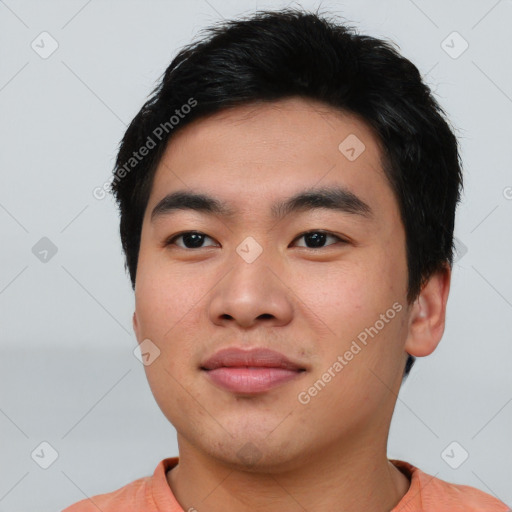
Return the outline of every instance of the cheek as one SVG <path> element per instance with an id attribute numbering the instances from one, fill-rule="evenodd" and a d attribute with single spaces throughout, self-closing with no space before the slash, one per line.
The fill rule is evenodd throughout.
<path id="1" fill-rule="evenodd" d="M 393 254 L 385 247 L 358 254 L 357 261 L 345 261 L 336 266 L 331 264 L 323 269 L 301 272 L 295 283 L 297 294 L 306 306 L 302 312 L 319 328 L 314 330 L 318 336 L 316 341 L 321 358 L 312 377 L 313 383 L 329 370 L 337 375 L 320 401 L 335 402 L 342 400 L 349 404 L 374 403 L 373 397 L 381 396 L 377 391 L 386 392 L 385 388 L 372 371 L 386 382 L 393 379 L 402 362 L 404 313 L 406 308 L 405 295 L 406 269 L 399 253 Z M 339 356 L 343 359 L 341 372 L 333 368 Z M 347 388 L 351 390 L 350 396 L 345 395 Z"/>
<path id="2" fill-rule="evenodd" d="M 164 264 L 153 258 L 144 260 L 140 267 L 140 272 L 137 276 L 136 299 L 136 310 L 138 322 L 138 340 L 150 339 L 159 349 L 159 356 L 151 365 L 145 366 L 146 375 L 156 400 L 163 410 L 175 410 L 175 406 L 180 408 L 185 405 L 176 402 L 186 402 L 186 395 L 182 396 L 184 388 L 192 387 L 190 380 L 196 377 L 195 373 L 196 367 L 199 363 L 197 356 L 198 348 L 203 342 L 199 336 L 200 315 L 204 304 L 206 282 L 200 283 L 191 282 L 190 270 L 178 272 L 172 265 Z"/>
<path id="3" fill-rule="evenodd" d="M 375 322 L 383 307 L 389 300 L 389 285 L 383 285 L 381 268 L 375 269 L 375 255 L 365 255 L 361 254 L 356 261 L 329 262 L 324 265 L 317 263 L 298 273 L 294 279 L 293 288 L 302 306 L 302 314 L 318 325 L 330 340 L 329 345 L 333 348 L 340 349 L 371 321 Z"/>
<path id="4" fill-rule="evenodd" d="M 158 258 L 140 260 L 137 276 L 135 295 L 137 317 L 140 331 L 142 336 L 164 341 L 171 337 L 174 329 L 182 322 L 187 322 L 190 315 L 194 316 L 194 309 L 198 309 L 201 296 L 200 282 L 191 279 L 190 271 L 185 273 L 184 269 L 179 270 L 171 265 L 167 265 Z"/>
<path id="5" fill-rule="evenodd" d="M 195 373 L 197 340 L 193 338 L 198 336 L 197 328 L 200 309 L 205 304 L 200 300 L 204 295 L 197 283 L 191 282 L 190 273 L 178 272 L 176 268 L 154 257 L 143 257 L 139 262 L 136 289 L 136 310 L 138 322 L 139 340 L 150 339 L 160 350 L 159 356 L 151 364 L 144 367 L 147 379 L 155 399 L 165 416 L 175 425 L 179 425 L 183 415 L 202 421 L 198 416 L 202 412 L 196 410 L 195 401 L 190 399 L 193 394 Z"/>

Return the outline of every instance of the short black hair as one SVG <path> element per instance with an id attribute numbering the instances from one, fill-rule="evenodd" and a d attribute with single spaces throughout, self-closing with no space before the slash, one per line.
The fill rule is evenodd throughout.
<path id="1" fill-rule="evenodd" d="M 169 65 L 158 84 L 128 127 L 119 147 L 111 190 L 119 206 L 121 243 L 134 290 L 143 219 L 156 169 L 168 142 L 176 132 L 195 120 L 228 108 L 251 103 L 270 102 L 292 97 L 317 100 L 334 109 L 356 115 L 372 127 L 379 139 L 384 170 L 396 197 L 405 231 L 408 272 L 408 302 L 412 303 L 418 296 L 424 283 L 436 272 L 453 263 L 455 211 L 462 187 L 462 172 L 457 140 L 448 123 L 445 114 L 422 79 L 416 66 L 399 54 L 393 43 L 358 33 L 355 29 L 319 14 L 298 9 L 285 9 L 274 11 L 258 11 L 248 17 L 221 22 L 204 30 L 200 39 L 182 48 Z M 409 355 L 404 375 L 408 374 L 415 360 Z"/>

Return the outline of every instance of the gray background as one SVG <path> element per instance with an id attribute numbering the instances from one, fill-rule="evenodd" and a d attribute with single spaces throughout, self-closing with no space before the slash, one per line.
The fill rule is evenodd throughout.
<path id="1" fill-rule="evenodd" d="M 0 267 L 0 511 L 56 511 L 84 497 L 113 490 L 152 472 L 161 458 L 177 455 L 175 432 L 158 408 L 150 392 L 141 363 L 132 355 L 137 343 L 131 329 L 133 294 L 124 271 L 115 205 L 110 197 L 97 201 L 91 191 L 109 180 L 119 139 L 179 47 L 189 42 L 203 26 L 256 9 L 289 5 L 285 3 L 230 0 L 156 1 L 28 1 L 0 0 L 0 169 L 2 180 L 0 191 L 1 262 Z M 432 356 L 419 360 L 399 396 L 389 442 L 389 457 L 404 459 L 445 480 L 476 486 L 512 505 L 512 402 L 512 269 L 512 175 L 511 171 L 512 73 L 510 64 L 512 1 L 351 0 L 344 2 L 322 2 L 323 9 L 344 16 L 361 31 L 394 40 L 425 76 L 459 135 L 465 168 L 465 191 L 455 227 L 460 251 L 454 270 L 446 330 L 442 343 Z M 470 457 L 456 470 L 440 455 L 455 440 L 458 444 L 450 454 L 452 465 L 467 451 Z M 59 456 L 46 470 L 37 465 L 50 462 L 51 451 L 39 445 L 46 440 Z M 46 30 L 58 44 L 57 51 L 43 59 L 39 53 L 51 50 L 52 39 L 39 35 Z M 41 239 L 46 236 L 58 251 L 44 255 L 49 243 Z M 303 7 L 318 7 L 318 2 L 304 2 Z"/>

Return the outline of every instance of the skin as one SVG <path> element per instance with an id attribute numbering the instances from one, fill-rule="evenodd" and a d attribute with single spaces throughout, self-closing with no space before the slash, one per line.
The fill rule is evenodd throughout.
<path id="1" fill-rule="evenodd" d="M 414 303 L 407 304 L 407 272 L 405 234 L 395 196 L 382 169 L 378 137 L 361 119 L 310 100 L 292 98 L 275 102 L 240 106 L 193 122 L 174 135 L 157 169 L 143 222 L 135 292 L 136 302 L 133 323 L 138 342 L 149 338 L 162 352 L 144 371 L 159 407 L 177 430 L 180 464 L 167 473 L 168 483 L 184 510 L 227 511 L 390 511 L 408 491 L 410 481 L 388 461 L 386 451 L 389 428 L 408 353 L 419 357 L 431 354 L 442 337 L 450 282 L 450 267 L 432 276 Z M 259 395 L 239 395 L 214 387 L 199 366 L 219 349 L 233 346 L 273 348 L 300 363 L 308 370 L 294 380 Z M 270 214 L 271 205 L 311 186 L 345 186 L 373 209 L 372 218 L 323 208 L 294 214 L 277 222 Z M 238 211 L 233 219 L 187 210 L 180 210 L 151 222 L 151 210 L 168 193 L 183 189 L 211 194 Z M 310 388 L 350 346 L 358 334 L 374 324 L 396 302 L 403 307 L 333 379 L 306 404 L 299 403 L 298 394 Z M 352 162 L 337 147 L 349 134 L 356 134 L 366 149 Z M 235 249 L 249 235 L 264 249 L 256 260 L 248 264 Z M 192 229 L 207 235 L 201 248 L 187 248 L 182 237 L 165 246 L 171 235 Z M 328 236 L 323 246 L 315 247 L 301 233 L 318 230 L 328 231 L 348 242 Z"/>

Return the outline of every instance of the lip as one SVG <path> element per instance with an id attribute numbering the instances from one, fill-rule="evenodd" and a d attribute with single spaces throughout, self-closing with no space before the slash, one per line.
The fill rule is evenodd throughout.
<path id="1" fill-rule="evenodd" d="M 292 361 L 283 354 L 269 349 L 261 348 L 254 348 L 250 350 L 245 350 L 234 347 L 220 350 L 202 364 L 201 368 L 212 382 L 214 384 L 226 390 L 236 393 L 252 394 L 265 392 L 301 376 L 307 370 L 299 364 Z"/>

